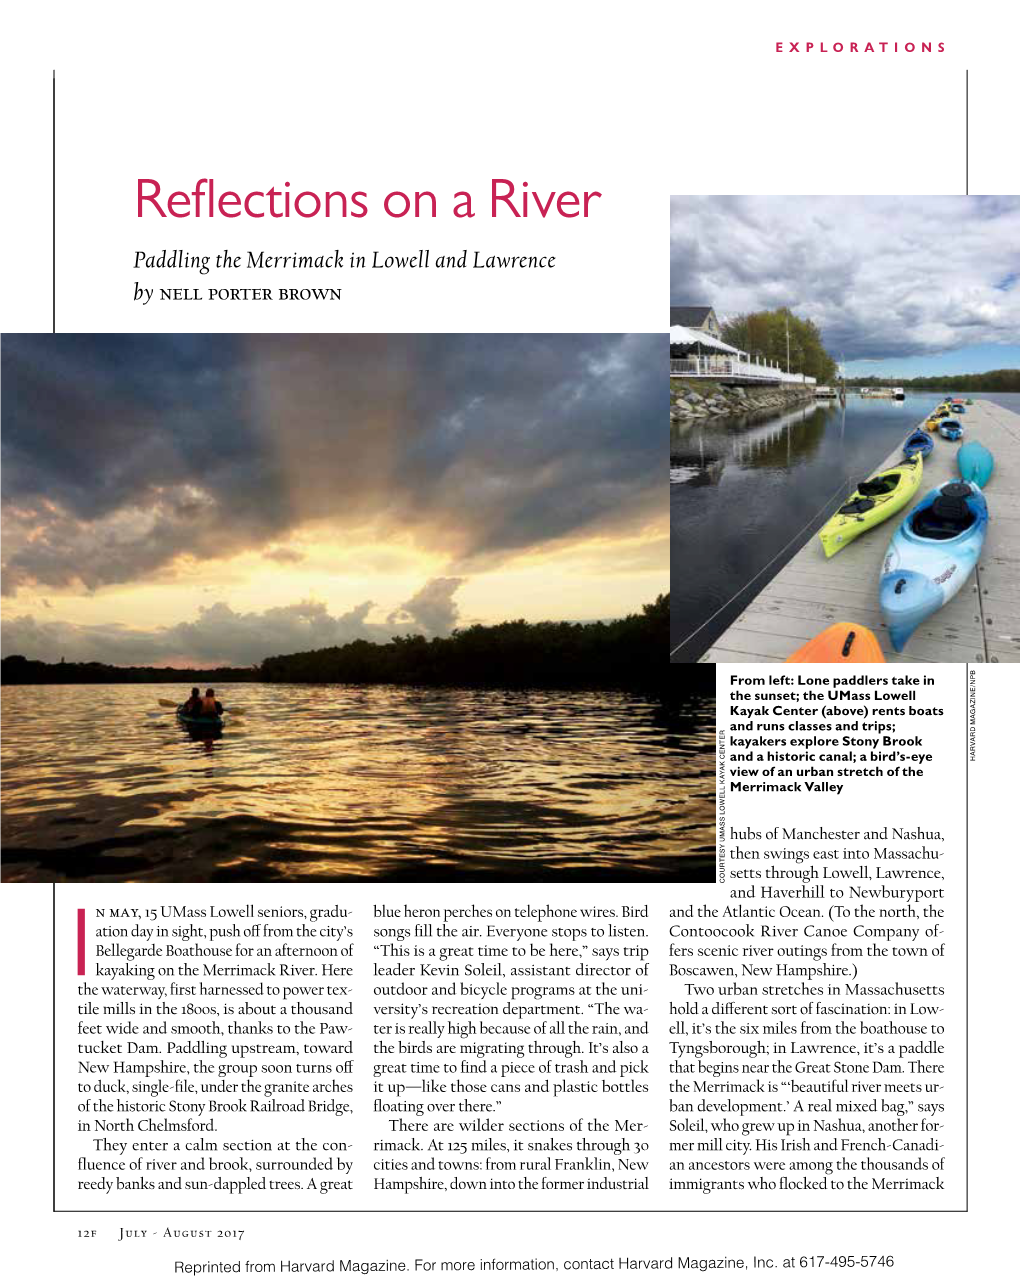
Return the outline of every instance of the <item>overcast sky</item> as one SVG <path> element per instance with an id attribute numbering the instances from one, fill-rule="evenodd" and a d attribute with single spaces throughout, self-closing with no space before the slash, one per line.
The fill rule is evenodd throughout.
<path id="1" fill-rule="evenodd" d="M 403 631 L 439 634 L 474 619 L 620 616 L 669 587 L 666 512 L 659 475 L 665 390 L 658 336 L 304 336 L 186 337 L 35 335 L 3 338 L 3 652 L 119 662 L 253 662 L 266 655 Z"/>
<path id="2" fill-rule="evenodd" d="M 673 196 L 671 202 L 671 304 L 713 305 L 720 317 L 785 306 L 819 324 L 827 350 L 838 360 L 844 354 L 850 371 L 898 376 L 1020 367 L 1020 197 L 777 197 L 773 196 L 719 197 Z"/>

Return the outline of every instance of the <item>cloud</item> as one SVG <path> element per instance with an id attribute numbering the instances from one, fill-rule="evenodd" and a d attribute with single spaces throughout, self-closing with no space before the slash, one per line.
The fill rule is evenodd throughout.
<path id="1" fill-rule="evenodd" d="M 57 620 L 44 622 L 25 614 L 2 623 L 2 648 L 4 655 L 18 654 L 47 661 L 100 661 L 116 665 L 253 665 L 265 657 L 332 646 L 358 639 L 384 643 L 396 634 L 447 635 L 457 624 L 459 613 L 454 596 L 463 579 L 443 578 L 431 580 L 383 622 L 368 621 L 375 604 L 367 600 L 334 617 L 323 603 L 310 600 L 257 612 L 238 612 L 222 601 L 199 609 L 196 619 L 151 631 L 118 625 L 83 625 Z"/>
<path id="2" fill-rule="evenodd" d="M 722 316 L 784 305 L 819 324 L 827 350 L 850 361 L 940 354 L 981 344 L 1020 344 L 1020 197 L 707 197 L 673 196 L 671 203 L 671 302 L 713 305 Z"/>
<path id="3" fill-rule="evenodd" d="M 409 600 L 388 616 L 388 624 L 408 625 L 419 627 L 427 633 L 438 634 L 447 634 L 454 628 L 458 615 L 458 608 L 453 596 L 465 579 L 458 577 L 445 577 L 430 580 Z"/>
<path id="4" fill-rule="evenodd" d="M 285 546 L 280 546 L 264 551 L 263 558 L 281 564 L 292 564 L 300 562 L 306 558 L 304 552 Z"/>
<path id="5" fill-rule="evenodd" d="M 446 557 L 452 572 L 466 571 L 536 547 L 643 525 L 661 509 L 661 423 L 666 401 L 659 336 L 414 336 L 304 335 L 284 336 L 16 335 L 3 338 L 3 570 L 6 595 L 26 587 L 81 592 L 172 577 L 182 563 L 222 560 L 249 550 L 290 563 L 289 539 L 311 525 L 318 541 L 326 537 L 409 543 Z"/>

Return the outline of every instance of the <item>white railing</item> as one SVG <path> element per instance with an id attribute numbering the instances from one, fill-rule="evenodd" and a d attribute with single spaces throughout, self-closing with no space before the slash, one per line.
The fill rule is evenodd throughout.
<path id="1" fill-rule="evenodd" d="M 725 378 L 814 385 L 817 379 L 800 374 L 786 373 L 777 368 L 764 364 L 721 356 L 670 358 L 670 375 L 712 379 Z"/>

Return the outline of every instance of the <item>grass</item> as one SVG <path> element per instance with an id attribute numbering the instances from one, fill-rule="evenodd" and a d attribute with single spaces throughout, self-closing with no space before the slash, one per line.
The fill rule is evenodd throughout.
<path id="1" fill-rule="evenodd" d="M 670 391 L 671 403 L 676 401 L 679 395 L 676 382 L 684 382 L 688 388 L 696 391 L 699 395 L 708 396 L 719 392 L 723 389 L 718 382 L 699 379 L 695 380 L 671 377 L 670 384 Z"/>

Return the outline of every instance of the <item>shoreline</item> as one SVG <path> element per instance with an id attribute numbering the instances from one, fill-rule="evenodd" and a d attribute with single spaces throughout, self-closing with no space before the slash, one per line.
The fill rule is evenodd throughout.
<path id="1" fill-rule="evenodd" d="M 670 387 L 670 413 L 671 443 L 673 429 L 680 426 L 731 421 L 735 424 L 749 424 L 817 401 L 812 388 L 800 386 L 770 386 L 762 387 L 726 386 L 710 381 L 695 381 L 671 376 Z"/>

